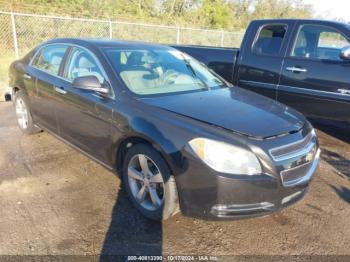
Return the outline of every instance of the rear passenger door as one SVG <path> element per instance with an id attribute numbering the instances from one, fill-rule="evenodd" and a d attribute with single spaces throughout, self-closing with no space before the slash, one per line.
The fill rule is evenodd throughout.
<path id="1" fill-rule="evenodd" d="M 237 79 L 237 85 L 261 94 L 271 98 L 276 99 L 276 92 L 284 55 L 288 41 L 289 32 L 292 31 L 292 23 L 288 21 L 275 23 L 273 21 L 266 23 L 257 22 L 251 25 L 249 29 L 246 33 L 247 37 L 242 44 L 243 49 L 239 58 L 240 65 L 238 70 Z"/>
<path id="2" fill-rule="evenodd" d="M 299 22 L 289 49 L 287 53 L 282 71 L 280 84 L 278 88 L 278 100 L 297 109 L 311 118 L 319 118 L 340 121 L 350 122 L 350 62 L 342 60 L 339 55 L 343 47 L 350 45 L 350 39 L 346 35 L 346 31 L 342 32 L 342 27 L 336 28 L 336 24 L 314 24 L 311 22 Z"/>
<path id="3" fill-rule="evenodd" d="M 33 59 L 29 71 L 25 77 L 28 81 L 33 81 L 36 90 L 30 95 L 30 102 L 31 112 L 34 118 L 35 122 L 41 126 L 54 132 L 57 132 L 57 124 L 54 112 L 56 105 L 55 93 L 54 89 L 55 85 L 59 80 L 59 76 L 65 55 L 68 48 L 66 45 L 56 44 L 51 44 L 41 48 Z"/>

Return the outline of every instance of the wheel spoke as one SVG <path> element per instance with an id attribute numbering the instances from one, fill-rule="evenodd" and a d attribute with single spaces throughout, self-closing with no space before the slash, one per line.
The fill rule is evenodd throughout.
<path id="1" fill-rule="evenodd" d="M 23 127 L 24 125 L 24 123 L 23 118 L 19 118 L 18 121 L 20 126 Z"/>
<path id="2" fill-rule="evenodd" d="M 16 114 L 20 127 L 25 128 L 28 126 L 28 113 L 25 105 L 22 99 L 18 99 L 16 102 Z"/>
<path id="3" fill-rule="evenodd" d="M 16 113 L 18 117 L 22 117 L 24 114 L 22 110 L 17 109 Z"/>
<path id="4" fill-rule="evenodd" d="M 142 172 L 144 175 L 148 175 L 149 171 L 148 163 L 147 158 L 143 155 L 140 154 L 138 157 L 139 161 L 142 171 Z"/>
<path id="5" fill-rule="evenodd" d="M 128 170 L 128 176 L 132 178 L 137 180 L 141 180 L 142 181 L 143 179 L 142 174 L 134 168 L 133 167 L 129 167 Z"/>
<path id="6" fill-rule="evenodd" d="M 151 175 L 150 182 L 155 183 L 163 183 L 163 179 L 160 173 L 158 173 L 156 174 L 152 176 Z"/>
<path id="7" fill-rule="evenodd" d="M 21 115 L 17 115 L 17 119 L 19 120 L 23 120 L 24 118 L 23 114 L 19 114 Z"/>
<path id="8" fill-rule="evenodd" d="M 161 200 L 158 195 L 156 189 L 150 187 L 149 190 L 149 192 L 151 199 L 152 202 L 155 207 L 159 207 L 161 204 Z"/>
<path id="9" fill-rule="evenodd" d="M 147 186 L 143 185 L 137 195 L 137 199 L 140 203 L 143 202 L 144 199 L 146 194 L 146 187 Z"/>
<path id="10" fill-rule="evenodd" d="M 25 128 L 27 125 L 27 119 L 25 114 L 23 113 L 22 112 L 20 116 L 18 116 L 18 122 L 22 128 Z"/>

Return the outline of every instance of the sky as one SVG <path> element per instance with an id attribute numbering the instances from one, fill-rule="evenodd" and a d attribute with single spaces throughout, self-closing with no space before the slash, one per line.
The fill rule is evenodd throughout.
<path id="1" fill-rule="evenodd" d="M 326 19 L 341 19 L 347 22 L 350 22 L 350 0 L 304 0 L 304 3 L 312 5 L 313 8 L 315 12 L 315 17 L 318 17 Z"/>

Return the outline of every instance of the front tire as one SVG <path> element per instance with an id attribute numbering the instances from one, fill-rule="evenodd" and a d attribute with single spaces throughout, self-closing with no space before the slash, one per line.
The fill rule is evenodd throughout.
<path id="1" fill-rule="evenodd" d="M 156 150 L 150 146 L 143 144 L 138 144 L 130 148 L 125 157 L 123 168 L 123 182 L 131 201 L 138 210 L 146 217 L 153 220 L 165 220 L 176 213 L 178 210 L 178 195 L 174 178 L 171 174 L 169 168 L 164 160 Z"/>
<path id="2" fill-rule="evenodd" d="M 23 92 L 22 89 L 15 94 L 15 102 L 14 100 L 15 109 L 17 120 L 18 125 L 22 132 L 26 133 L 27 134 L 33 134 L 37 133 L 41 131 L 41 129 L 36 126 L 35 125 L 32 118 L 30 111 L 29 104 L 26 96 Z"/>

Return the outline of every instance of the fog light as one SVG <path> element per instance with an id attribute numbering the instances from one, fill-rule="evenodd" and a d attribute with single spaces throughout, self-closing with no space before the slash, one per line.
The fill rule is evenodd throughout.
<path id="1" fill-rule="evenodd" d="M 293 194 L 283 198 L 281 202 L 283 204 L 284 204 L 292 200 L 300 194 L 303 192 L 301 191 L 299 191 Z"/>
<path id="2" fill-rule="evenodd" d="M 262 203 L 246 204 L 233 204 L 227 205 L 219 204 L 212 207 L 211 212 L 213 214 L 220 217 L 221 216 L 229 216 L 242 215 L 246 215 L 273 210 L 274 206 L 276 206 L 272 203 L 268 202 L 260 202 Z"/>

